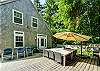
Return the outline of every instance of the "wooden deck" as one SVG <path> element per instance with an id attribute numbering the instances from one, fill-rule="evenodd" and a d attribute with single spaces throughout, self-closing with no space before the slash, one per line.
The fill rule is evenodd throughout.
<path id="1" fill-rule="evenodd" d="M 50 59 L 44 57 L 40 57 L 40 58 L 27 59 L 25 60 L 15 61 L 3 63 L 0 63 L 0 71 L 100 71 L 100 65 L 99 67 L 96 59 L 82 59 L 78 57 L 77 56 L 76 61 L 72 61 L 68 66 L 63 66 L 56 62 Z"/>

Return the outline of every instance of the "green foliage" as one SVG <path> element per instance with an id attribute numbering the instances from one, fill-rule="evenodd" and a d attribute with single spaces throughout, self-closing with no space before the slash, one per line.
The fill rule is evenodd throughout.
<path id="1" fill-rule="evenodd" d="M 94 37 L 88 41 L 90 42 L 88 43 L 96 44 L 100 44 L 100 37 Z"/>
<path id="2" fill-rule="evenodd" d="M 82 55 L 89 56 L 93 56 L 93 51 L 89 50 L 84 50 L 83 52 L 82 50 Z M 77 50 L 77 55 L 81 54 L 81 52 L 80 48 L 75 49 Z"/>
<path id="3" fill-rule="evenodd" d="M 62 1 L 59 1 L 58 6 L 58 8 L 56 16 L 55 15 L 56 19 L 54 20 L 59 20 L 60 21 L 59 26 L 61 26 L 60 23 L 63 25 L 62 29 L 66 29 L 70 31 L 73 31 L 74 28 L 73 27 L 74 25 L 73 24 L 72 17 L 70 17 L 70 12 L 72 8 L 72 2 L 64 0 L 60 0 Z"/>
<path id="4" fill-rule="evenodd" d="M 70 14 L 71 7 L 73 0 L 67 0 L 69 1 L 63 0 L 55 0 L 57 1 L 53 0 L 48 0 L 45 6 L 45 12 L 44 19 L 49 25 L 50 26 L 53 33 L 65 31 L 70 31 L 70 30 L 74 31 L 74 27 L 73 29 L 74 25 L 72 22 L 72 17 L 70 17 L 69 12 Z"/>
<path id="5" fill-rule="evenodd" d="M 96 37 L 94 36 L 100 36 L 100 30 L 99 32 L 100 26 L 100 0 L 47 0 L 47 2 L 45 6 L 45 12 L 44 19 L 48 24 L 51 28 L 51 31 L 55 34 L 57 32 L 71 31 L 86 35 L 92 36 Z"/>
<path id="6" fill-rule="evenodd" d="M 100 35 L 100 30 L 99 32 L 100 26 L 100 20 L 99 22 L 100 18 L 100 10 L 99 12 L 100 8 L 100 1 L 95 0 L 91 0 L 86 2 L 82 5 L 81 10 L 80 21 L 80 25 L 78 27 L 78 32 L 81 33 L 85 34 L 86 35 L 96 36 Z"/>
<path id="7" fill-rule="evenodd" d="M 45 6 L 45 15 L 43 16 L 45 21 L 46 21 L 49 26 L 53 28 L 52 29 L 56 30 L 51 26 L 55 25 L 52 23 L 56 22 L 53 20 L 53 15 L 56 13 L 57 7 L 54 0 L 48 0 Z"/>
<path id="8" fill-rule="evenodd" d="M 40 0 L 34 0 L 34 5 L 39 13 L 42 14 L 42 11 L 44 7 L 40 4 Z"/>

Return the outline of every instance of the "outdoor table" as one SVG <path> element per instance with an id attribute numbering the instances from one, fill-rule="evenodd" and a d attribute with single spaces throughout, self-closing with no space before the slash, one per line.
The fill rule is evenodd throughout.
<path id="1" fill-rule="evenodd" d="M 50 56 L 50 54 L 48 55 L 50 59 L 51 57 L 53 59 L 55 58 L 51 56 L 55 56 L 53 55 L 54 53 L 55 52 L 59 50 L 63 50 L 63 48 L 53 48 L 51 49 L 44 49 L 43 52 L 43 56 L 45 56 L 44 52 L 46 51 L 44 50 L 48 51 L 48 53 L 52 51 L 53 52 Z"/>
<path id="2" fill-rule="evenodd" d="M 71 61 L 73 58 L 73 52 L 74 50 L 67 51 L 69 50 L 62 48 L 53 48 L 51 49 L 46 49 L 44 50 L 56 52 L 60 53 L 63 57 L 63 64 L 65 67 L 66 63 L 66 56 L 69 54 L 71 54 Z"/>
<path id="3" fill-rule="evenodd" d="M 63 64 L 65 67 L 66 63 L 66 56 L 69 54 L 71 54 L 71 61 L 73 58 L 73 51 L 61 50 L 55 52 L 61 53 L 61 54 L 63 57 Z"/>

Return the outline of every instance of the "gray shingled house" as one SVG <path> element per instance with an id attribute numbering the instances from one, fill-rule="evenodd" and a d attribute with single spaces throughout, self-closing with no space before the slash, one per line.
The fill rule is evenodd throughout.
<path id="1" fill-rule="evenodd" d="M 42 18 L 38 13 L 33 4 L 31 1 L 32 0 L 0 0 L 0 52 L 2 52 L 2 49 L 8 47 L 12 47 L 13 49 L 15 48 L 22 47 L 26 47 L 31 46 L 38 47 L 40 49 L 50 47 L 52 47 L 52 40 L 51 38 L 52 34 L 50 30 L 49 29 L 48 25 L 44 22 Z"/>

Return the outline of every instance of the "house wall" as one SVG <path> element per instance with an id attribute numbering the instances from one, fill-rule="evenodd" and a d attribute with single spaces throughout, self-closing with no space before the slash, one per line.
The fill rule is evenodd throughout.
<path id="1" fill-rule="evenodd" d="M 0 8 L 0 46 L 1 44 L 1 6 Z M 1 52 L 1 51 L 0 50 L 0 52 Z"/>
<path id="2" fill-rule="evenodd" d="M 37 45 L 37 41 L 35 39 L 37 36 L 37 34 L 44 34 L 48 36 L 48 46 L 51 47 L 52 45 L 52 41 L 50 37 L 51 37 L 51 34 L 49 29 L 48 28 L 46 24 L 41 18 L 35 9 L 30 0 L 17 0 L 17 1 L 6 4 L 0 5 L 1 9 L 0 12 L 1 10 L 0 16 L 1 14 L 1 27 L 2 37 L 1 35 L 2 39 L 2 45 L 1 43 L 0 48 L 1 50 L 6 47 L 10 47 L 14 48 L 14 30 L 17 31 L 23 31 L 25 35 L 24 38 L 25 36 L 25 46 L 32 46 L 32 45 L 36 47 Z M 13 23 L 12 20 L 12 9 L 18 10 L 19 11 L 23 13 L 23 25 L 18 25 Z M 38 18 L 38 28 L 35 28 L 31 27 L 31 17 L 33 16 L 37 18 Z"/>

